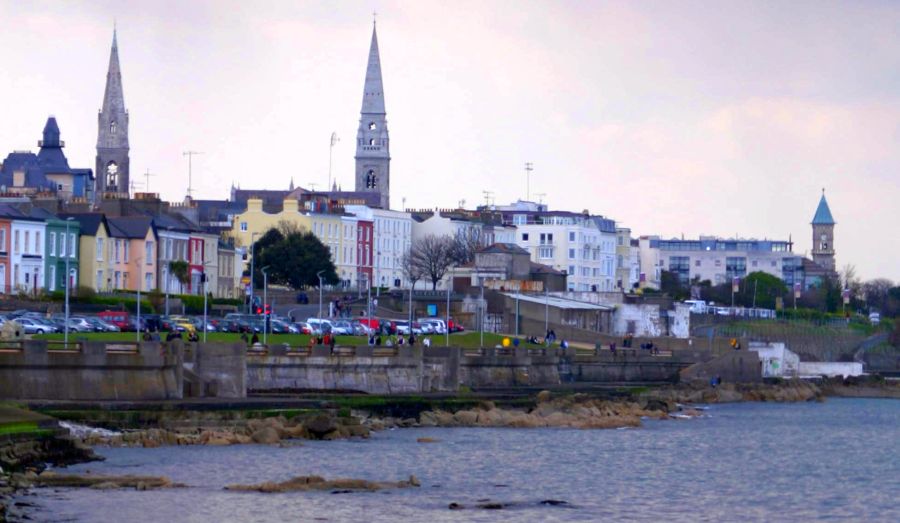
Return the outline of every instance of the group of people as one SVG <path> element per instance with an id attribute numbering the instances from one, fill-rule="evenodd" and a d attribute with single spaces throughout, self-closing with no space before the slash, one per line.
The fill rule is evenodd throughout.
<path id="1" fill-rule="evenodd" d="M 370 334 L 368 341 L 368 346 L 381 346 L 383 345 L 388 347 L 405 345 L 414 346 L 418 340 L 413 332 L 405 338 L 402 334 L 395 336 L 387 335 L 385 340 L 382 337 L 382 332 L 377 332 Z M 422 345 L 426 347 L 431 347 L 431 339 L 425 336 L 422 340 Z"/>
<path id="2" fill-rule="evenodd" d="M 144 331 L 142 338 L 143 341 L 161 341 L 161 336 L 158 329 L 150 330 L 149 328 Z M 166 335 L 165 341 L 170 342 L 177 339 L 184 340 L 181 332 L 174 330 L 170 330 Z M 194 343 L 200 341 L 196 331 L 191 331 L 188 335 L 188 342 Z"/>

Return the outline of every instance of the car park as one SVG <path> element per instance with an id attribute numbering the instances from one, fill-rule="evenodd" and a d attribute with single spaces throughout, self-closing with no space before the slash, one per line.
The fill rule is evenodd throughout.
<path id="1" fill-rule="evenodd" d="M 446 325 L 444 321 L 439 319 L 429 318 L 419 319 L 419 323 L 423 325 L 430 325 L 432 329 L 430 333 L 439 334 L 446 334 Z"/>
<path id="2" fill-rule="evenodd" d="M 327 319 L 312 318 L 308 318 L 307 323 L 321 333 L 329 333 L 333 332 L 333 325 L 331 321 Z"/>

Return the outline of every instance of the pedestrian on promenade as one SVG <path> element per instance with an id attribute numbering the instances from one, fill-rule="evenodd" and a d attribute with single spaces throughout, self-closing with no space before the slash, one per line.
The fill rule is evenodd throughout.
<path id="1" fill-rule="evenodd" d="M 615 355 L 616 351 L 616 344 L 615 342 L 611 342 L 610 344 L 610 348 L 611 354 Z"/>
<path id="2" fill-rule="evenodd" d="M 331 336 L 329 340 L 329 344 L 330 352 L 334 353 L 335 350 L 336 340 L 334 336 Z"/>
<path id="3" fill-rule="evenodd" d="M 251 345 L 257 345 L 259 342 L 259 337 L 257 333 L 255 331 L 251 339 Z"/>

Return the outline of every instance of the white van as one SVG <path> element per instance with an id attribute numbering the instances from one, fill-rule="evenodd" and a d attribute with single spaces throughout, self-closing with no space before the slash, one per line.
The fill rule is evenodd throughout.
<path id="1" fill-rule="evenodd" d="M 685 300 L 683 303 L 690 305 L 690 312 L 696 314 L 705 314 L 708 312 L 708 308 L 707 303 L 703 300 Z"/>

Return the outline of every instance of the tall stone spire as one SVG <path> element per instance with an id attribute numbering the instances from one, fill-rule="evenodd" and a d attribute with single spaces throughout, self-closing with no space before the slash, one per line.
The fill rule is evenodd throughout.
<path id="1" fill-rule="evenodd" d="M 832 272 L 836 272 L 836 267 L 834 239 L 834 229 L 836 223 L 831 212 L 825 196 L 823 188 L 821 197 L 811 223 L 813 236 L 813 247 L 811 252 L 813 261 L 822 267 Z"/>
<path id="2" fill-rule="evenodd" d="M 364 91 L 357 140 L 356 159 L 356 191 L 378 193 L 380 206 L 385 209 L 390 209 L 389 189 L 390 185 L 390 162 L 389 143 L 381 68 L 376 28 L 374 22 L 364 85 Z"/>
<path id="3" fill-rule="evenodd" d="M 116 193 L 127 194 L 129 189 L 129 150 L 128 133 L 129 115 L 125 108 L 117 41 L 117 32 L 114 30 L 103 102 L 98 117 L 98 134 L 96 167 L 97 193 Z"/>

